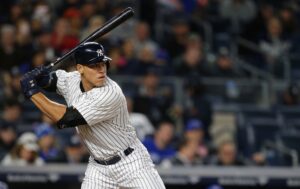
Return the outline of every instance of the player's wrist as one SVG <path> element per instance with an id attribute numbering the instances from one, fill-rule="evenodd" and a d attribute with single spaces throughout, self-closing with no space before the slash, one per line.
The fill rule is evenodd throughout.
<path id="1" fill-rule="evenodd" d="M 27 92 L 25 95 L 26 98 L 30 99 L 34 96 L 41 92 L 42 91 L 38 88 L 34 89 L 33 89 Z"/>

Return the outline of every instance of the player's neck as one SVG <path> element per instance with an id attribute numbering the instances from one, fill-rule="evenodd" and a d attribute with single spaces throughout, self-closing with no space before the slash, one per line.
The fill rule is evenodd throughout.
<path id="1" fill-rule="evenodd" d="M 82 92 L 86 92 L 92 89 L 94 86 L 93 86 L 88 82 L 83 79 L 82 80 L 80 83 L 80 88 Z"/>

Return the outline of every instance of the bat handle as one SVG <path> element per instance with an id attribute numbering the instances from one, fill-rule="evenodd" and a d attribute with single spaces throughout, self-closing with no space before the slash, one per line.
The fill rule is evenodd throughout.
<path id="1" fill-rule="evenodd" d="M 60 58 L 61 57 L 57 58 L 58 59 L 54 62 L 51 62 L 50 64 L 46 66 L 46 69 L 53 69 L 54 65 L 55 67 L 55 62 L 57 62 Z"/>

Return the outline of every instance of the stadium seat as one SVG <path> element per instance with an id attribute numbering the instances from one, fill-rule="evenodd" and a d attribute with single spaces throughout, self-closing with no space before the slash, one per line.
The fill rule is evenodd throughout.
<path id="1" fill-rule="evenodd" d="M 280 117 L 281 115 L 284 124 L 287 125 L 292 125 L 296 124 L 300 125 L 300 108 L 296 107 L 296 108 L 285 107 L 281 107 L 279 111 L 280 113 Z"/>
<path id="2" fill-rule="evenodd" d="M 300 154 L 300 132 L 292 131 L 287 131 L 289 132 L 284 132 L 279 135 L 279 140 L 282 145 L 290 149 L 295 150 L 298 154 L 298 158 Z"/>
<path id="3" fill-rule="evenodd" d="M 282 127 L 279 122 L 275 120 L 265 119 L 250 119 L 246 129 L 247 131 L 247 136 L 249 147 L 251 148 L 252 152 L 256 152 L 261 150 L 268 141 L 272 141 L 275 142 L 277 137 L 280 132 L 282 128 Z"/>
<path id="4" fill-rule="evenodd" d="M 280 122 L 280 118 L 277 111 L 272 109 L 251 108 L 246 108 L 248 109 L 242 108 L 238 113 L 237 119 L 238 123 L 239 126 L 243 126 L 250 122 L 248 121 L 254 120 L 258 121 L 261 120 L 262 122 L 267 120 L 271 122 L 274 121 Z"/>

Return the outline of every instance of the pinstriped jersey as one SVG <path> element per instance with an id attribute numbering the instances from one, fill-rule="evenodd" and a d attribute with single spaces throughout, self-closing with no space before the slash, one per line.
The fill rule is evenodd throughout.
<path id="1" fill-rule="evenodd" d="M 119 85 L 108 77 L 107 76 L 103 86 L 94 88 L 91 90 L 83 93 L 80 87 L 81 77 L 79 71 L 70 72 L 66 72 L 62 70 L 57 70 L 56 74 L 58 78 L 57 85 L 57 92 L 64 97 L 68 106 L 72 106 L 78 110 L 84 118 L 88 124 L 77 126 L 76 129 L 78 133 L 89 150 L 92 157 L 96 159 L 106 159 L 113 156 L 129 147 L 137 139 L 134 127 L 130 124 L 125 97 Z"/>

